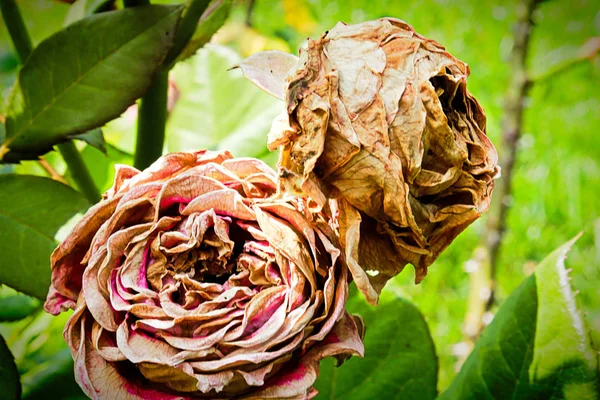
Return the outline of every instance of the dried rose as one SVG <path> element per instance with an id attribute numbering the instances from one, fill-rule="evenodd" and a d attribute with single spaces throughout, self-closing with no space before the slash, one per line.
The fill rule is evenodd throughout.
<path id="1" fill-rule="evenodd" d="M 371 303 L 376 303 L 382 287 L 408 263 L 415 266 L 417 283 L 425 277 L 428 268 L 453 239 L 488 208 L 495 178 L 498 173 L 496 150 L 485 134 L 486 122 L 484 111 L 466 88 L 469 67 L 445 51 L 441 45 L 416 33 L 412 27 L 400 20 L 385 18 L 355 25 L 338 24 L 318 40 L 310 40 L 303 50 L 297 67 L 282 75 L 277 68 L 260 69 L 267 57 L 272 65 L 289 66 L 289 57 L 272 52 L 253 56 L 240 65 L 245 74 L 259 86 L 275 95 L 281 92 L 272 88 L 284 85 L 287 109 L 274 123 L 269 138 L 269 149 L 280 148 L 279 168 L 284 187 L 291 191 L 310 196 L 323 207 L 327 198 L 337 198 L 340 236 L 354 280 Z"/>
<path id="2" fill-rule="evenodd" d="M 318 373 L 320 360 L 327 356 L 347 357 L 364 353 L 357 322 L 343 310 L 347 295 L 347 271 L 333 234 L 322 215 L 311 213 L 302 199 L 276 198 L 276 173 L 258 159 L 233 159 L 228 152 L 199 152 L 167 154 L 143 172 L 120 165 L 113 185 L 102 202 L 91 208 L 52 256 L 52 285 L 45 307 L 53 315 L 70 308 L 75 310 L 65 327 L 65 336 L 75 360 L 76 379 L 87 395 L 94 399 L 188 399 L 195 398 L 264 399 L 306 399 L 317 393 L 312 387 Z"/>

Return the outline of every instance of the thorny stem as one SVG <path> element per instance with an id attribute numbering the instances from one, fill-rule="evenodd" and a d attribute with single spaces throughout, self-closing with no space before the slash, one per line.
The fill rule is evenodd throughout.
<path id="1" fill-rule="evenodd" d="M 471 347 L 483 329 L 486 313 L 490 312 L 496 301 L 496 273 L 498 266 L 498 256 L 506 226 L 506 218 L 510 205 L 510 197 L 513 173 L 518 144 L 521 135 L 525 101 L 532 86 L 555 77 L 584 61 L 591 60 L 600 52 L 600 38 L 595 36 L 582 45 L 576 57 L 565 60 L 540 74 L 534 75 L 527 71 L 526 63 L 531 32 L 533 26 L 532 15 L 541 0 L 523 0 L 518 7 L 518 20 L 515 26 L 514 43 L 510 59 L 511 76 L 505 98 L 505 108 L 500 163 L 502 170 L 502 178 L 496 182 L 493 201 L 487 219 L 482 241 L 474 252 L 471 260 L 470 287 L 468 306 L 463 328 L 465 342 Z M 466 353 L 459 362 L 465 361 Z"/>
<path id="2" fill-rule="evenodd" d="M 511 75 L 505 97 L 505 108 L 503 124 L 503 132 L 499 164 L 502 168 L 502 177 L 495 182 L 494 197 L 487 218 L 485 229 L 480 246 L 476 249 L 473 259 L 476 271 L 470 275 L 471 295 L 463 329 L 467 340 L 471 345 L 479 335 L 483 327 L 482 321 L 484 314 L 490 310 L 494 303 L 495 277 L 496 273 L 499 249 L 506 226 L 506 216 L 510 203 L 510 195 L 513 172 L 518 142 L 521 136 L 524 106 L 526 97 L 531 87 L 531 82 L 528 78 L 526 62 L 529 48 L 529 42 L 533 25 L 532 15 L 540 0 L 522 0 L 518 6 L 517 21 L 514 28 L 514 42 L 509 61 Z"/>
<path id="3" fill-rule="evenodd" d="M 486 305 L 486 312 L 490 309 L 495 301 L 494 292 L 494 280 L 496 273 L 498 257 L 498 252 L 506 226 L 506 215 L 509 208 L 513 172 L 517 149 L 517 145 L 522 133 L 522 126 L 525 100 L 532 86 L 528 77 L 526 63 L 533 24 L 532 15 L 538 3 L 538 0 L 526 0 L 518 7 L 518 20 L 515 26 L 514 43 L 510 59 L 510 68 L 512 72 L 505 98 L 505 109 L 503 125 L 502 152 L 499 161 L 502 171 L 502 178 L 496 182 L 495 193 L 496 202 L 491 205 L 491 209 L 487 219 L 485 240 L 489 255 L 491 287 L 490 297 Z"/>
<path id="4" fill-rule="evenodd" d="M 25 25 L 21 14 L 15 0 L 0 0 L 0 7 L 2 15 L 19 58 L 22 64 L 26 61 L 33 49 L 32 42 Z M 78 188 L 86 197 L 92 203 L 96 203 L 101 197 L 81 156 L 72 142 L 68 142 L 58 145 L 58 147 Z"/>
<path id="5" fill-rule="evenodd" d="M 485 314 L 491 310 L 495 300 L 495 279 L 499 249 L 506 226 L 506 216 L 510 203 L 510 191 L 518 141 L 521 135 L 525 99 L 531 87 L 531 82 L 528 77 L 526 64 L 530 38 L 533 25 L 532 16 L 540 0 L 521 0 L 517 7 L 517 21 L 514 27 L 514 43 L 511 51 L 509 63 L 511 74 L 506 93 L 502 141 L 499 164 L 502 169 L 502 177 L 495 182 L 494 197 L 488 213 L 481 244 L 476 248 L 470 261 L 471 265 L 469 279 L 470 288 L 466 314 L 463 326 L 464 341 L 471 350 L 484 327 Z M 468 355 L 469 351 L 459 355 L 459 364 L 463 363 Z"/>

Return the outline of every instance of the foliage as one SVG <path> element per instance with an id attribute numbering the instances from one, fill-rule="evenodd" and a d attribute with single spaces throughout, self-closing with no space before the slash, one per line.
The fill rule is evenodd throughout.
<path id="1" fill-rule="evenodd" d="M 0 335 L 0 390 L 5 398 L 8 400 L 16 400 L 20 398 L 21 388 L 18 371 L 11 353 L 3 337 Z"/>
<path id="2" fill-rule="evenodd" d="M 2 267 L 0 271 L 0 282 L 40 299 L 45 299 L 50 282 L 50 272 L 48 268 L 48 261 L 51 253 L 56 246 L 55 235 L 61 226 L 65 224 L 73 215 L 86 207 L 88 203 L 79 193 L 67 186 L 47 178 L 33 176 L 32 175 L 0 175 L 0 231 L 0 250 L 3 254 Z"/>
<path id="3" fill-rule="evenodd" d="M 97 129 L 76 144 L 96 186 L 102 191 L 111 186 L 115 164 L 132 164 L 135 139 L 136 99 L 144 94 L 156 72 L 164 68 L 165 56 L 177 62 L 170 73 L 172 108 L 168 119 L 165 152 L 197 148 L 230 149 L 237 156 L 261 157 L 273 165 L 277 155 L 266 150 L 266 133 L 281 104 L 244 81 L 239 70 L 228 70 L 257 50 L 278 49 L 295 53 L 307 36 L 315 37 L 341 20 L 354 23 L 389 15 L 411 22 L 418 32 L 446 44 L 447 50 L 470 65 L 469 89 L 486 109 L 489 137 L 499 143 L 504 91 L 509 72 L 506 64 L 517 0 L 451 3 L 428 0 L 416 2 L 293 0 L 257 0 L 247 26 L 247 3 L 214 0 L 199 18 L 184 46 L 174 51 L 172 45 L 182 10 L 176 0 L 152 1 L 169 5 L 92 14 L 111 2 L 77 0 L 74 5 L 39 0 L 18 2 L 37 49 L 21 70 L 5 29 L 0 29 L 0 99 L 9 99 L 1 114 L 7 117 L 6 132 L 0 136 L 4 161 L 20 161 L 19 165 L 0 165 L 0 267 L 0 282 L 43 300 L 49 285 L 49 255 L 61 235 L 72 227 L 74 216 L 90 205 L 73 189 L 47 178 L 48 171 L 34 159 L 41 154 L 56 174 L 72 185 L 74 181 L 63 160 L 51 150 L 52 146 L 90 129 L 103 127 L 105 145 Z M 508 229 L 501 248 L 497 284 L 499 309 L 455 379 L 456 363 L 463 350 L 461 324 L 465 313 L 471 257 L 483 226 L 481 219 L 465 231 L 434 263 L 427 278 L 416 287 L 408 269 L 386 286 L 381 306 L 375 309 L 356 296 L 347 304 L 350 310 L 363 316 L 366 326 L 366 359 L 350 359 L 337 369 L 330 359 L 323 363 L 318 388 L 324 398 L 434 398 L 439 391 L 441 398 L 598 398 L 597 351 L 600 347 L 600 245 L 600 138 L 595 132 L 600 123 L 600 74 L 598 56 L 536 83 L 528 100 L 511 196 Z M 2 288 L 0 295 L 0 363 L 0 393 L 17 398 L 15 372 L 20 372 L 24 398 L 35 399 L 52 392 L 63 398 L 85 398 L 73 380 L 73 365 L 60 333 L 65 317 L 53 319 L 37 311 L 38 301 Z M 589 38 L 600 35 L 596 5 L 591 1 L 551 0 L 540 5 L 536 17 L 528 64 L 536 77 L 568 61 Z M 584 229 L 584 233 L 568 259 L 573 272 L 567 273 L 562 262 L 565 246 L 543 259 L 547 253 Z M 4 347 L 4 338 L 16 360 L 17 371 Z M 83 61 L 88 74 L 69 68 Z M 224 20 L 226 25 L 205 45 Z M 106 147 L 106 156 L 93 146 Z M 585 327 L 591 327 L 591 342 Z"/>
<path id="4" fill-rule="evenodd" d="M 31 159 L 47 152 L 55 144 L 63 141 L 70 136 L 102 125 L 120 114 L 149 87 L 152 78 L 172 44 L 175 29 L 181 11 L 181 7 L 154 6 L 136 10 L 128 9 L 100 14 L 80 20 L 47 39 L 37 47 L 29 57 L 20 71 L 7 106 L 6 115 L 6 134 L 1 152 L 4 161 L 14 162 L 24 159 Z M 110 79 L 111 85 L 104 84 Z"/>
<path id="5" fill-rule="evenodd" d="M 528 278 L 512 293 L 499 310 L 493 321 L 487 328 L 456 378 L 439 399 L 534 399 L 596 399 L 599 392 L 598 354 L 593 350 L 580 312 L 577 308 L 573 292 L 568 281 L 568 274 L 564 264 L 565 255 L 573 244 L 573 239 L 556 250 L 542 261 L 533 275 Z"/>
<path id="6" fill-rule="evenodd" d="M 324 359 L 321 364 L 321 373 L 316 385 L 322 398 L 337 399 L 359 399 L 372 398 L 383 399 L 392 397 L 404 399 L 435 399 L 437 394 L 437 379 L 438 365 L 434 345 L 424 318 L 414 305 L 404 299 L 392 295 L 384 296 L 377 307 L 371 306 L 355 291 L 347 306 L 349 312 L 358 314 L 363 318 L 366 326 L 365 347 L 367 351 L 364 359 L 352 358 L 340 366 L 336 366 L 333 359 Z"/>

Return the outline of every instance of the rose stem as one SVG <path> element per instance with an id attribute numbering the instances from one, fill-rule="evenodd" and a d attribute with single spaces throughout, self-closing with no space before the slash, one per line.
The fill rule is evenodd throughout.
<path id="1" fill-rule="evenodd" d="M 0 10 L 21 64 L 25 62 L 33 50 L 32 42 L 18 7 L 14 0 L 0 0 Z M 74 181 L 82 194 L 92 203 L 97 202 L 102 198 L 93 181 L 90 173 L 81 156 L 73 143 L 70 141 L 57 145 L 58 149 L 65 161 Z"/>
<path id="2" fill-rule="evenodd" d="M 101 200 L 101 195 L 93 181 L 91 175 L 73 141 L 68 141 L 57 145 L 57 147 L 68 167 L 70 173 L 77 186 L 81 192 L 93 205 Z"/>
<path id="3" fill-rule="evenodd" d="M 144 169 L 150 165 L 162 155 L 165 136 L 165 130 L 167 113 L 168 91 L 168 71 L 161 71 L 156 75 L 155 79 L 147 93 L 141 98 L 138 113 L 136 143 L 134 166 L 139 169 Z"/>
<path id="4" fill-rule="evenodd" d="M 499 163 L 502 168 L 502 177 L 496 183 L 494 191 L 494 198 L 487 216 L 486 224 L 480 245 L 475 249 L 472 259 L 476 266 L 475 270 L 469 275 L 470 286 L 468 306 L 463 327 L 464 341 L 471 349 L 484 327 L 484 318 L 486 313 L 490 312 L 496 299 L 495 293 L 497 264 L 500 245 L 506 225 L 506 216 L 508 209 L 506 200 L 510 195 L 512 175 L 518 141 L 521 134 L 524 106 L 524 100 L 531 86 L 527 74 L 526 62 L 533 23 L 532 16 L 540 0 L 521 0 L 518 7 L 517 20 L 514 27 L 514 42 L 510 57 L 511 76 L 508 84 L 505 100 L 501 159 Z M 464 354 L 458 364 L 462 364 L 468 354 Z"/>
<path id="5" fill-rule="evenodd" d="M 25 62 L 29 55 L 33 51 L 33 46 L 22 17 L 18 7 L 14 0 L 0 0 L 0 7 L 2 15 L 21 64 Z"/>
<path id="6" fill-rule="evenodd" d="M 165 137 L 165 128 L 168 115 L 168 91 L 169 85 L 168 72 L 175 64 L 179 55 L 195 32 L 199 20 L 210 3 L 210 0 L 194 0 L 189 2 L 178 26 L 172 47 L 164 60 L 162 69 L 157 75 L 152 85 L 148 91 L 141 99 L 138 111 L 138 115 L 134 166 L 139 169 L 146 168 L 162 155 Z M 148 0 L 125 0 L 125 6 L 130 7 L 146 4 L 150 4 Z"/>
<path id="7" fill-rule="evenodd" d="M 138 112 L 135 155 L 134 156 L 134 166 L 141 170 L 146 168 L 162 155 L 164 145 L 168 97 L 168 71 L 161 71 L 156 76 L 152 84 L 147 92 L 140 100 Z M 124 0 L 125 7 L 132 7 L 150 4 L 149 0 Z"/>

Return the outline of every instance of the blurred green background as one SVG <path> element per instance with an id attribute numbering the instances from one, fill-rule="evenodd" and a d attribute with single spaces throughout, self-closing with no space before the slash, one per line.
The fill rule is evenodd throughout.
<path id="1" fill-rule="evenodd" d="M 244 80 L 238 70 L 228 70 L 245 57 L 259 50 L 278 49 L 295 53 L 307 37 L 316 37 L 340 21 L 356 23 L 385 16 L 397 17 L 411 23 L 418 32 L 445 45 L 449 52 L 470 65 L 471 71 L 468 87 L 484 107 L 488 117 L 488 136 L 499 147 L 505 91 L 510 72 L 507 59 L 512 43 L 512 30 L 518 5 L 516 1 L 384 0 L 257 0 L 248 19 L 248 2 L 236 1 L 231 17 L 208 46 L 191 59 L 177 66 L 171 75 L 173 107 L 169 118 L 166 150 L 172 151 L 196 148 L 229 149 L 234 155 L 261 157 L 274 166 L 277 156 L 268 152 L 265 145 L 270 123 L 282 105 Z M 596 56 L 535 84 L 525 103 L 523 134 L 519 144 L 506 233 L 500 249 L 498 273 L 498 303 L 502 302 L 549 252 L 581 231 L 585 233 L 570 255 L 567 264 L 572 270 L 572 283 L 579 292 L 578 301 L 585 313 L 596 349 L 600 347 L 600 58 Z M 413 268 L 408 268 L 385 288 L 413 301 L 428 320 L 440 361 L 439 389 L 444 390 L 456 372 L 457 362 L 464 348 L 462 328 L 469 289 L 469 277 L 465 267 L 480 239 L 485 221 L 479 220 L 466 230 L 433 265 L 427 278 L 415 287 Z M 600 35 L 600 2 L 593 0 L 550 0 L 542 3 L 535 13 L 528 68 L 536 75 L 572 59 L 588 39 Z M 0 329 L 14 353 L 23 376 L 24 390 L 35 399 L 35 386 L 70 361 L 60 334 L 65 319 L 40 314 L 18 322 L 3 324 Z M 136 110 L 133 106 L 119 119 L 103 128 L 109 145 L 108 158 L 94 148 L 78 143 L 96 181 L 103 190 L 110 188 L 114 163 L 131 163 Z M 36 44 L 62 27 L 69 5 L 49 0 L 20 0 L 20 4 L 28 27 Z M 0 100 L 4 101 L 14 80 L 17 62 L 4 25 L 0 29 Z M 42 175 L 48 174 L 35 162 L 25 162 L 17 166 L 0 166 L 1 170 Z M 47 154 L 46 159 L 59 174 L 66 168 L 56 154 Z M 22 307 L 37 307 L 36 303 L 24 298 Z M 11 291 L 4 287 L 1 292 L 5 295 Z M 67 390 L 58 384 L 54 390 Z"/>

